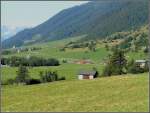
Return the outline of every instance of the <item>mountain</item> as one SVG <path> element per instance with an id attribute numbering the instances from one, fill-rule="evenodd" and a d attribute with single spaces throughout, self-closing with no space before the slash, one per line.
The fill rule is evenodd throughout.
<path id="1" fill-rule="evenodd" d="M 17 27 L 13 28 L 9 26 L 2 25 L 1 28 L 1 41 L 3 41 L 11 37 L 17 33 L 25 28 L 26 27 Z"/>
<path id="2" fill-rule="evenodd" d="M 123 1 L 117 0 L 100 0 L 102 1 L 97 1 L 89 2 L 85 4 L 67 9 L 63 10 L 45 22 L 33 28 L 29 29 L 25 29 L 14 36 L 4 41 L 3 40 L 2 47 L 5 48 L 12 47 L 13 45 L 18 46 L 35 43 L 38 42 L 43 42 L 51 40 L 56 40 L 81 35 L 86 35 L 83 40 L 88 39 L 100 39 L 112 34 L 112 33 L 130 30 L 131 29 L 135 29 L 142 25 L 147 24 L 148 22 L 148 0 L 121 0 Z"/>

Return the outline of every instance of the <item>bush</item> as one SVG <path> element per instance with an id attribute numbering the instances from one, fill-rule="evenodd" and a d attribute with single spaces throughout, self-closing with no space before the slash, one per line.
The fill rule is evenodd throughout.
<path id="1" fill-rule="evenodd" d="M 104 69 L 102 73 L 102 76 L 111 76 L 112 74 L 112 67 L 109 65 L 107 65 Z"/>
<path id="2" fill-rule="evenodd" d="M 147 46 L 144 50 L 144 53 L 148 53 L 149 50 Z"/>
<path id="3" fill-rule="evenodd" d="M 58 79 L 58 77 L 57 72 L 46 71 L 44 72 L 41 71 L 40 74 L 40 78 L 41 82 L 44 82 L 42 83 L 47 82 L 57 81 Z"/>
<path id="4" fill-rule="evenodd" d="M 60 77 L 59 80 L 65 80 L 67 79 L 63 76 L 64 77 Z"/>
<path id="5" fill-rule="evenodd" d="M 15 80 L 10 78 L 11 79 L 8 79 L 6 83 L 7 85 L 11 85 L 15 83 Z"/>
<path id="6" fill-rule="evenodd" d="M 40 80 L 42 83 L 49 82 L 57 81 L 61 80 L 65 80 L 66 78 L 65 77 L 61 77 L 59 78 L 57 73 L 55 70 L 54 72 L 50 71 L 44 71 L 46 72 L 40 71 L 39 76 L 40 76 Z"/>
<path id="7" fill-rule="evenodd" d="M 63 63 L 67 63 L 67 60 L 63 59 L 62 62 Z"/>
<path id="8" fill-rule="evenodd" d="M 39 84 L 42 82 L 38 79 L 36 79 L 30 78 L 32 79 L 26 80 L 26 85 Z"/>
<path id="9" fill-rule="evenodd" d="M 12 53 L 12 51 L 8 50 L 3 50 L 2 53 L 2 55 L 7 55 Z"/>
<path id="10" fill-rule="evenodd" d="M 10 64 L 10 59 L 6 58 L 1 58 L 1 63 L 2 65 L 6 65 Z"/>
<path id="11" fill-rule="evenodd" d="M 94 78 L 97 78 L 99 76 L 99 72 L 98 72 L 96 67 L 93 67 L 93 71 L 96 71 Z"/>
<path id="12" fill-rule="evenodd" d="M 59 51 L 65 51 L 65 48 L 60 48 Z"/>

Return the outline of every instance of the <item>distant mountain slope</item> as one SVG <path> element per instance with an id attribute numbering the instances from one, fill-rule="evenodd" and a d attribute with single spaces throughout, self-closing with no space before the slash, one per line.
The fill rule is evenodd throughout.
<path id="1" fill-rule="evenodd" d="M 24 29 L 26 27 L 18 27 L 12 28 L 9 26 L 2 25 L 1 28 L 1 41 L 3 41 L 11 37 L 17 33 L 18 32 Z"/>
<path id="2" fill-rule="evenodd" d="M 63 10 L 45 22 L 32 29 L 26 29 L 20 32 L 11 38 L 3 42 L 2 45 L 4 48 L 8 47 L 12 47 L 13 45 L 20 46 L 25 44 L 34 43 L 41 41 L 55 40 L 59 39 L 68 38 L 74 36 L 86 34 L 87 35 L 86 39 L 97 38 L 102 38 L 115 32 L 119 32 L 124 30 L 128 30 L 133 28 L 137 28 L 137 27 L 147 23 L 148 21 L 148 0 L 111 0 L 107 1 L 104 0 L 100 1 L 91 2 L 78 6 Z"/>

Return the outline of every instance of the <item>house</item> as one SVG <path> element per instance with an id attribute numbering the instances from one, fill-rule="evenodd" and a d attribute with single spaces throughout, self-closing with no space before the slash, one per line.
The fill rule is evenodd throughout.
<path id="1" fill-rule="evenodd" d="M 146 65 L 147 61 L 145 60 L 136 60 L 135 62 L 137 65 L 138 66 L 141 68 L 144 68 Z"/>
<path id="2" fill-rule="evenodd" d="M 97 71 L 80 71 L 78 74 L 78 78 L 79 80 L 86 79 L 94 79 L 96 77 L 97 73 Z"/>
<path id="3" fill-rule="evenodd" d="M 17 49 L 17 52 L 20 53 L 20 49 Z"/>
<path id="4" fill-rule="evenodd" d="M 90 60 L 78 60 L 73 62 L 76 64 L 92 64 L 94 63 Z"/>
<path id="5" fill-rule="evenodd" d="M 6 65 L 0 64 L 0 67 L 9 67 L 9 65 Z"/>

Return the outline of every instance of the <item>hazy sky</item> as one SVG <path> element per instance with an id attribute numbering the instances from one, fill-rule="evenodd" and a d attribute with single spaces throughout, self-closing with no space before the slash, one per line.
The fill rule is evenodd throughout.
<path id="1" fill-rule="evenodd" d="M 18 27 L 22 26 L 31 27 L 35 26 L 45 21 L 56 14 L 57 13 L 62 10 L 70 7 L 82 4 L 88 2 L 86 1 L 1 1 L 1 24 L 4 25 L 12 27 Z"/>

